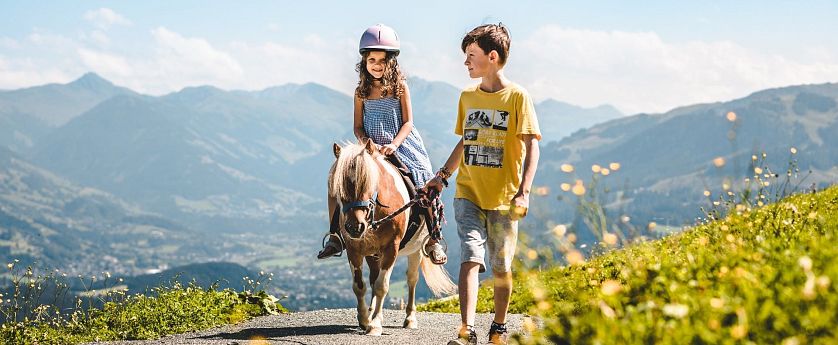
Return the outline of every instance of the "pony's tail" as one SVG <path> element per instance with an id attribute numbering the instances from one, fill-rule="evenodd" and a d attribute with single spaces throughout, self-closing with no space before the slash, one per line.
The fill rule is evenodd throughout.
<path id="1" fill-rule="evenodd" d="M 422 256 L 420 263 L 423 275 L 426 282 L 432 293 L 437 297 L 441 297 L 453 295 L 458 292 L 458 287 L 452 280 L 449 274 L 443 265 L 437 265 L 432 263 L 430 259 Z"/>

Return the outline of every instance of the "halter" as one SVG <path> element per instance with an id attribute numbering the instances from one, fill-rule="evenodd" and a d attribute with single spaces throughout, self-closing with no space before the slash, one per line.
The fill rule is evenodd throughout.
<path id="1" fill-rule="evenodd" d="M 342 205 L 342 212 L 345 213 L 355 208 L 367 208 L 374 209 L 374 205 L 377 204 L 386 207 L 386 206 L 380 204 L 377 197 L 378 195 L 377 190 L 373 195 L 371 199 L 367 200 L 359 201 L 355 201 Z"/>
<path id="2" fill-rule="evenodd" d="M 342 212 L 345 213 L 356 208 L 367 208 L 367 214 L 366 219 L 370 226 L 374 231 L 378 226 L 378 222 L 374 221 L 375 207 L 377 206 L 385 208 L 389 207 L 381 203 L 378 199 L 378 192 L 376 191 L 370 200 L 356 201 L 347 203 L 342 206 Z M 364 230 L 363 229 L 359 230 L 350 228 L 347 222 L 344 226 L 345 230 L 353 237 L 360 237 Z"/>

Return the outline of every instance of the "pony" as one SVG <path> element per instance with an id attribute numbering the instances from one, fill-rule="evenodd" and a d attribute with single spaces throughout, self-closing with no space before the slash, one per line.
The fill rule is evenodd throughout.
<path id="1" fill-rule="evenodd" d="M 382 307 L 389 288 L 389 282 L 397 257 L 406 256 L 408 260 L 407 279 L 408 297 L 403 328 L 418 328 L 415 306 L 415 291 L 420 267 L 427 284 L 435 296 L 453 295 L 458 289 L 443 266 L 434 264 L 421 254 L 421 249 L 429 235 L 427 225 L 423 223 L 420 228 L 400 251 L 400 243 L 405 235 L 411 210 L 407 209 L 388 220 L 374 225 L 374 221 L 387 217 L 389 212 L 401 208 L 411 201 L 405 184 L 398 170 L 379 153 L 370 139 L 356 144 L 350 144 L 342 147 L 335 142 L 333 149 L 336 160 L 330 169 L 328 178 L 329 212 L 336 211 L 335 204 L 340 204 L 341 210 L 333 220 L 343 225 L 340 230 L 353 278 L 352 287 L 357 299 L 357 322 L 366 335 L 378 336 L 382 335 Z M 365 300 L 366 287 L 362 274 L 365 260 L 369 269 L 369 283 L 372 289 L 369 308 Z"/>

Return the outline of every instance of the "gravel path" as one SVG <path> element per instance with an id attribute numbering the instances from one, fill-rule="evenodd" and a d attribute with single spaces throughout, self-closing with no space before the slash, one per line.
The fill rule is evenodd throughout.
<path id="1" fill-rule="evenodd" d="M 236 325 L 227 325 L 208 330 L 171 336 L 149 341 L 129 341 L 94 343 L 103 345 L 168 344 L 238 344 L 242 345 L 271 344 L 306 344 L 329 345 L 362 344 L 366 345 L 383 344 L 445 344 L 454 337 L 460 322 L 459 314 L 421 312 L 417 313 L 419 329 L 405 329 L 401 327 L 405 314 L 400 310 L 384 310 L 384 333 L 381 337 L 364 336 L 358 328 L 354 309 L 332 309 L 261 317 Z M 489 327 L 493 314 L 477 314 L 477 325 L 479 344 L 485 344 Z M 522 324 L 526 316 L 515 314 L 508 317 L 508 325 L 511 332 L 516 333 L 522 332 Z"/>

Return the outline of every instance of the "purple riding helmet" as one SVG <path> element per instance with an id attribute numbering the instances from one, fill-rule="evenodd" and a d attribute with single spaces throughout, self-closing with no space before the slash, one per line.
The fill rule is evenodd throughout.
<path id="1" fill-rule="evenodd" d="M 394 52 L 397 56 L 400 51 L 400 41 L 394 29 L 382 24 L 377 24 L 367 29 L 361 36 L 359 48 L 359 54 L 369 50 L 381 50 L 389 52 Z"/>

